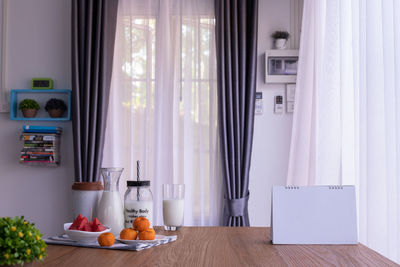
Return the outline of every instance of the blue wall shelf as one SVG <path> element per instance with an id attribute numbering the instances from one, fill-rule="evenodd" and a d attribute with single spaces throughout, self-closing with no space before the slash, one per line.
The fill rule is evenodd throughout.
<path id="1" fill-rule="evenodd" d="M 71 90 L 65 89 L 15 89 L 11 90 L 10 109 L 10 120 L 35 121 L 69 121 L 71 116 Z M 61 118 L 51 118 L 45 109 L 46 102 L 51 98 L 55 98 L 62 99 L 66 104 L 68 109 Z M 21 101 L 28 98 L 39 102 L 40 108 L 35 118 L 26 118 L 22 116 L 22 111 L 18 109 L 18 106 Z"/>

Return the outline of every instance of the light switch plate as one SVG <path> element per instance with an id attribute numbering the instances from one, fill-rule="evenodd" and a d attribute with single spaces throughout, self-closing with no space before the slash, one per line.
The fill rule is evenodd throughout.
<path id="1" fill-rule="evenodd" d="M 294 103 L 296 102 L 292 101 L 287 101 L 286 104 L 286 111 L 289 113 L 293 113 L 294 111 Z"/>
<path id="2" fill-rule="evenodd" d="M 286 87 L 286 101 L 295 101 L 295 94 L 296 88 L 296 84 L 287 84 Z"/>

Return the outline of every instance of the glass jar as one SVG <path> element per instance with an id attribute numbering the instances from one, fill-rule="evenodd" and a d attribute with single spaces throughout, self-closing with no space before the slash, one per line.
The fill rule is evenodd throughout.
<path id="1" fill-rule="evenodd" d="M 144 181 L 127 181 L 127 189 L 125 193 L 124 200 L 124 206 L 125 228 L 129 228 L 133 227 L 132 222 L 138 217 L 146 217 L 150 222 L 150 227 L 153 228 L 153 197 L 152 193 L 150 189 L 150 181 L 142 180 Z"/>

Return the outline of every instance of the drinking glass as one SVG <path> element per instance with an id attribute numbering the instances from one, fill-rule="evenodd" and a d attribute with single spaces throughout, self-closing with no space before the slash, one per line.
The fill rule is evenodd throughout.
<path id="1" fill-rule="evenodd" d="M 163 209 L 164 229 L 168 231 L 175 231 L 179 229 L 183 225 L 184 213 L 184 204 L 185 184 L 163 184 Z"/>

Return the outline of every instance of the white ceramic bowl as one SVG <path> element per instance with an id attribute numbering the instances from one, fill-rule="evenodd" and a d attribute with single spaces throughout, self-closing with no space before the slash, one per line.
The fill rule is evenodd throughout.
<path id="1" fill-rule="evenodd" d="M 97 241 L 97 238 L 103 233 L 110 232 L 111 228 L 105 226 L 107 229 L 103 231 L 99 232 L 92 232 L 77 230 L 69 230 L 69 226 L 70 227 L 72 223 L 66 223 L 64 225 L 64 229 L 67 236 L 71 239 L 78 242 L 84 242 L 86 243 L 93 242 Z"/>

